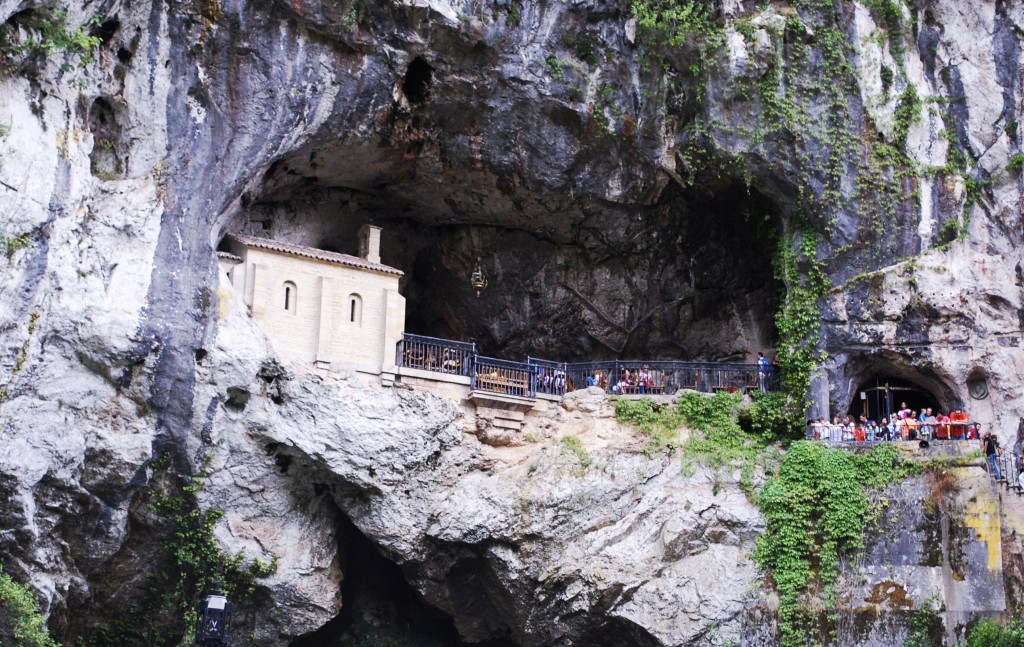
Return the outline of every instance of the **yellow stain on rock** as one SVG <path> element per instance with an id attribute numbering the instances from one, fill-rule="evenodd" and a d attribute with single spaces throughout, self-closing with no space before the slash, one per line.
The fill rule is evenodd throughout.
<path id="1" fill-rule="evenodd" d="M 983 479 L 975 479 L 968 472 L 977 471 L 960 468 L 958 476 L 962 484 L 970 483 L 974 495 L 967 499 L 964 506 L 965 515 L 964 524 L 975 530 L 977 539 L 986 542 L 988 558 L 987 568 L 991 571 L 998 571 L 1002 569 L 1000 506 L 998 498 L 998 492 L 993 489 L 986 474 Z"/>

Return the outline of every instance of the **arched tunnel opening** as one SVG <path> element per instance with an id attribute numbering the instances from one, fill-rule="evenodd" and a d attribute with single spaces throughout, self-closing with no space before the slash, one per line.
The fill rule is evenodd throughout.
<path id="1" fill-rule="evenodd" d="M 781 285 L 775 278 L 772 263 L 783 209 L 774 200 L 737 180 L 722 183 L 714 190 L 669 185 L 654 205 L 623 205 L 563 196 L 503 196 L 492 179 L 487 196 L 479 183 L 460 187 L 425 187 L 414 178 L 350 177 L 311 181 L 304 176 L 338 164 L 338 157 L 314 152 L 298 169 L 294 160 L 276 165 L 268 174 L 261 194 L 246 198 L 247 206 L 226 230 L 355 255 L 358 229 L 366 222 L 382 227 L 381 261 L 404 272 L 400 289 L 406 300 L 406 332 L 475 343 L 482 354 L 516 360 L 529 356 L 568 361 L 619 358 L 751 361 L 759 350 L 769 352 L 775 345 L 774 317 L 780 301 Z M 478 263 L 488 282 L 478 297 L 468 279 Z"/>
<path id="2" fill-rule="evenodd" d="M 925 409 L 931 408 L 936 415 L 938 412 L 949 413 L 948 405 L 944 403 L 931 391 L 911 380 L 890 375 L 879 375 L 861 383 L 857 388 L 849 408 L 848 414 L 855 419 L 862 415 L 871 420 L 879 421 L 883 418 L 891 419 L 895 412 L 906 408 L 918 413 Z"/>

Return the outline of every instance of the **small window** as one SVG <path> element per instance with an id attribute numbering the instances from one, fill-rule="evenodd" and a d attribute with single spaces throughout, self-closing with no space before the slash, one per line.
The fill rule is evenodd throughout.
<path id="1" fill-rule="evenodd" d="M 349 322 L 357 326 L 361 326 L 361 317 L 362 301 L 360 295 L 356 294 L 351 294 L 349 297 Z"/>
<path id="2" fill-rule="evenodd" d="M 296 314 L 297 298 L 297 286 L 292 282 L 289 281 L 284 283 L 283 290 L 283 302 L 284 310 L 292 314 Z"/>

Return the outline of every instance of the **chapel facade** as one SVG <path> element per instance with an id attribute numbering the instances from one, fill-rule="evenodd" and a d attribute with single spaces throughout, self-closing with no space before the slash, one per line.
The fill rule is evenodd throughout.
<path id="1" fill-rule="evenodd" d="M 278 354 L 283 358 L 312 362 L 322 369 L 337 370 L 342 368 L 376 375 L 395 372 L 395 348 L 404 333 L 405 299 L 399 292 L 400 270 L 380 263 L 381 228 L 364 224 L 359 233 L 359 257 L 274 240 L 234 234 L 227 235 L 222 246 L 226 251 L 218 253 L 219 261 Z"/>

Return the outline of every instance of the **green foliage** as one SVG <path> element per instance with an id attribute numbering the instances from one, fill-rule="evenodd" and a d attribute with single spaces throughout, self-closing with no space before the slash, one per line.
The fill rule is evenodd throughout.
<path id="1" fill-rule="evenodd" d="M 936 242 L 939 247 L 948 245 L 955 240 L 961 239 L 966 233 L 966 228 L 962 226 L 960 219 L 955 216 L 945 222 L 939 229 Z"/>
<path id="2" fill-rule="evenodd" d="M 903 641 L 902 647 L 930 647 L 934 644 L 929 631 L 935 615 L 930 609 L 935 598 L 929 598 L 922 602 L 920 606 L 914 608 L 909 615 L 909 621 L 911 632 Z"/>
<path id="3" fill-rule="evenodd" d="M 38 612 L 38 601 L 29 588 L 18 583 L 0 567 L 0 645 L 9 645 L 20 647 L 58 647 L 58 643 L 51 639 L 47 630 L 44 617 Z"/>
<path id="4" fill-rule="evenodd" d="M 363 0 L 353 0 L 344 11 L 342 19 L 342 27 L 347 31 L 351 32 L 357 28 L 361 16 L 365 10 Z"/>
<path id="5" fill-rule="evenodd" d="M 564 81 L 565 77 L 563 68 L 568 67 L 572 67 L 571 63 L 567 61 L 562 61 L 553 55 L 549 55 L 545 60 L 545 64 L 553 78 L 559 81 Z"/>
<path id="6" fill-rule="evenodd" d="M 905 148 L 910 128 L 920 121 L 920 115 L 922 103 L 913 84 L 908 84 L 906 88 L 901 95 L 897 104 L 894 115 L 894 143 L 901 148 Z"/>
<path id="7" fill-rule="evenodd" d="M 30 233 L 25 233 L 18 235 L 10 235 L 0 232 L 0 250 L 9 261 L 16 252 L 27 247 L 30 241 Z"/>
<path id="8" fill-rule="evenodd" d="M 683 421 L 680 412 L 671 405 L 655 403 L 649 398 L 642 398 L 638 400 L 615 399 L 615 411 L 617 420 L 630 425 L 648 437 L 648 446 L 646 451 L 649 455 L 662 450 L 673 451 L 678 447 L 678 430 Z"/>
<path id="9" fill-rule="evenodd" d="M 582 469 L 585 470 L 593 465 L 593 461 L 584 447 L 579 437 L 575 436 L 565 436 L 560 440 L 565 450 L 575 453 L 580 462 Z"/>
<path id="10" fill-rule="evenodd" d="M 15 59 L 23 56 L 32 59 L 42 59 L 62 54 L 65 58 L 59 69 L 62 74 L 88 65 L 95 61 L 95 52 L 101 43 L 101 39 L 89 33 L 87 29 L 100 24 L 100 15 L 94 15 L 83 25 L 73 27 L 68 24 L 68 13 L 65 9 L 42 8 L 29 14 L 22 24 L 6 24 L 0 27 L 0 72 L 9 72 Z M 28 35 L 23 40 L 18 41 L 19 27 L 23 27 Z M 82 83 L 76 79 L 71 79 L 72 83 Z"/>
<path id="11" fill-rule="evenodd" d="M 862 547 L 862 532 L 869 508 L 865 487 L 878 487 L 902 478 L 911 470 L 899 461 L 898 450 L 889 446 L 878 447 L 862 457 L 843 450 L 830 448 L 817 441 L 797 441 L 782 459 L 778 475 L 766 484 L 756 499 L 766 519 L 766 532 L 759 538 L 755 557 L 761 568 L 769 572 L 780 598 L 779 617 L 780 646 L 794 647 L 806 645 L 810 619 L 805 606 L 805 596 L 814 589 L 824 591 L 826 606 L 835 607 L 830 588 L 838 576 L 840 555 Z"/>
<path id="12" fill-rule="evenodd" d="M 1024 168 L 1024 153 L 1015 153 L 1010 159 L 1007 165 L 1007 170 L 1011 170 L 1017 172 L 1021 172 Z"/>
<path id="13" fill-rule="evenodd" d="M 788 396 L 782 414 L 792 437 L 799 437 L 803 432 L 807 409 L 806 394 L 809 388 L 811 372 L 819 359 L 817 346 L 820 336 L 820 313 L 816 301 L 828 291 L 829 283 L 817 258 L 817 236 L 813 230 L 805 226 L 799 237 L 784 237 L 780 242 L 774 261 L 775 276 L 785 285 L 784 297 L 775 318 L 779 339 L 778 351 L 782 389 Z"/>
<path id="14" fill-rule="evenodd" d="M 882 65 L 880 71 L 880 77 L 881 79 L 883 92 L 887 94 L 892 85 L 894 77 L 894 73 L 892 69 L 885 65 Z"/>
<path id="15" fill-rule="evenodd" d="M 992 619 L 984 618 L 968 632 L 966 647 L 1024 647 L 1024 623 L 1019 620 L 1013 620 L 1005 626 Z"/>
<path id="16" fill-rule="evenodd" d="M 804 432 L 802 427 L 794 428 L 792 422 L 787 414 L 787 402 L 789 398 L 789 394 L 779 391 L 768 392 L 754 391 L 750 394 L 755 403 L 750 412 L 752 430 L 767 440 L 776 439 L 794 439 L 803 436 Z"/>
<path id="17" fill-rule="evenodd" d="M 722 391 L 710 396 L 692 392 L 683 394 L 679 399 L 679 410 L 688 426 L 694 431 L 681 447 L 684 467 L 695 462 L 715 468 L 737 466 L 741 467 L 740 486 L 750 496 L 753 491 L 753 475 L 758 462 L 765 458 L 763 451 L 765 447 L 764 439 L 745 433 L 738 423 L 739 407 L 742 396 L 738 393 L 730 393 Z"/>
<path id="18" fill-rule="evenodd" d="M 513 27 L 518 27 L 521 23 L 522 18 L 520 1 L 513 0 L 508 11 L 508 24 Z"/>
<path id="19" fill-rule="evenodd" d="M 167 539 L 164 545 L 164 560 L 147 577 L 147 587 L 139 603 L 130 609 L 126 617 L 112 626 L 101 626 L 83 643 L 88 647 L 113 647 L 125 645 L 145 645 L 149 647 L 171 647 L 178 644 L 191 644 L 196 620 L 196 610 L 202 597 L 211 591 L 216 580 L 221 580 L 227 596 L 239 603 L 254 593 L 256 580 L 276 572 L 277 564 L 276 555 L 268 564 L 257 559 L 247 564 L 243 553 L 231 555 L 221 551 L 214 537 L 214 528 L 223 515 L 220 509 L 200 507 L 197 498 L 204 485 L 202 477 L 193 477 L 183 484 L 167 470 L 167 456 L 154 464 L 154 478 L 143 494 L 150 510 L 166 523 Z"/>
<path id="20" fill-rule="evenodd" d="M 1016 139 L 1018 124 L 1018 120 L 1012 119 L 1006 123 L 1004 127 L 1004 131 L 1010 139 L 1015 141 Z"/>
<path id="21" fill-rule="evenodd" d="M 680 47 L 697 36 L 718 33 L 722 26 L 712 19 L 711 4 L 697 0 L 632 0 L 630 4 L 630 13 L 636 19 L 638 37 L 648 46 L 666 45 L 672 47 Z"/>
<path id="22" fill-rule="evenodd" d="M 896 0 L 865 0 L 865 4 L 877 22 L 881 23 L 888 33 L 890 53 L 902 68 L 903 62 L 903 49 L 901 43 L 901 33 L 903 14 L 902 8 Z"/>

